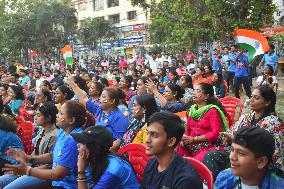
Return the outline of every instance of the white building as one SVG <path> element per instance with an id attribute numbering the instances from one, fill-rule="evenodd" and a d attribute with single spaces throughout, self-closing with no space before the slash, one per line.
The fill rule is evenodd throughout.
<path id="1" fill-rule="evenodd" d="M 277 9 L 274 14 L 275 24 L 275 25 L 279 26 L 282 25 L 283 27 L 284 23 L 284 0 L 273 0 L 274 4 L 276 5 Z"/>
<path id="2" fill-rule="evenodd" d="M 119 34 L 119 41 L 115 44 L 121 47 L 128 47 L 140 45 L 147 44 L 149 40 L 149 35 L 147 31 L 150 13 L 142 8 L 137 6 L 132 6 L 131 0 L 72 0 L 71 2 L 73 7 L 77 10 L 78 23 L 79 27 L 82 27 L 86 21 L 86 19 L 98 17 L 104 18 L 105 20 L 109 20 L 118 28 Z"/>

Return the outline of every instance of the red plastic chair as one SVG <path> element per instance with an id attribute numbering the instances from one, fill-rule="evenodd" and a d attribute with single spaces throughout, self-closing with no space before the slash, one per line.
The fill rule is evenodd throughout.
<path id="1" fill-rule="evenodd" d="M 34 131 L 34 127 L 32 123 L 27 121 L 23 121 L 25 122 L 18 122 L 18 130 L 16 134 L 20 137 L 24 146 L 25 153 L 29 155 L 34 151 L 34 146 L 32 142 L 32 139 Z"/>
<path id="2" fill-rule="evenodd" d="M 188 157 L 186 157 L 186 158 L 190 164 L 194 167 L 199 174 L 202 180 L 203 180 L 203 184 L 205 182 L 208 188 L 209 189 L 213 189 L 213 185 L 214 181 L 213 177 L 209 169 L 201 162 L 195 159 Z"/>
<path id="3" fill-rule="evenodd" d="M 132 165 L 136 174 L 137 179 L 140 184 L 141 182 L 143 177 L 145 166 L 146 168 L 147 161 L 152 157 L 147 155 L 146 156 L 145 150 L 146 152 L 146 148 L 144 145 L 140 144 L 128 144 L 119 149 L 118 154 L 119 155 L 123 155 L 127 154 L 129 159 L 130 164 Z"/>
<path id="4" fill-rule="evenodd" d="M 224 107 L 226 111 L 230 116 L 231 117 L 230 119 L 234 121 L 236 110 L 236 109 L 238 105 L 240 109 L 237 119 L 240 117 L 243 109 L 243 102 L 239 99 L 235 97 L 231 97 L 227 96 L 223 98 L 220 98 L 219 100 L 222 104 Z"/>

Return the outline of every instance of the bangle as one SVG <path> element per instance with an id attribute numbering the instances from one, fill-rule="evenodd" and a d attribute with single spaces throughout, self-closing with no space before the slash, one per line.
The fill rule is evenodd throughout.
<path id="1" fill-rule="evenodd" d="M 197 141 L 198 137 L 198 136 L 196 136 L 193 138 L 193 142 L 199 142 Z"/>
<path id="2" fill-rule="evenodd" d="M 30 176 L 31 171 L 32 167 L 30 166 L 28 166 L 26 171 L 26 175 L 29 176 Z"/>
<path id="3" fill-rule="evenodd" d="M 84 179 L 77 179 L 77 182 L 86 182 L 88 180 Z"/>

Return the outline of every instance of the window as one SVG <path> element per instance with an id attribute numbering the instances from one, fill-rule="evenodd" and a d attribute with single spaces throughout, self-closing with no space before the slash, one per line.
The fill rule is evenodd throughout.
<path id="1" fill-rule="evenodd" d="M 127 13 L 127 18 L 128 20 L 132 20 L 136 19 L 136 11 L 130 11 L 128 12 Z"/>
<path id="2" fill-rule="evenodd" d="M 78 9 L 81 10 L 85 10 L 86 8 L 86 3 L 84 2 L 82 2 L 78 4 Z"/>
<path id="3" fill-rule="evenodd" d="M 281 11 L 277 11 L 277 16 L 280 16 L 281 15 Z"/>
<path id="4" fill-rule="evenodd" d="M 109 15 L 109 21 L 110 21 L 114 24 L 116 24 L 120 22 L 120 15 L 118 14 L 114 14 L 116 15 Z"/>
<path id="5" fill-rule="evenodd" d="M 104 8 L 104 0 L 93 0 L 93 4 L 94 10 L 95 11 L 103 10 Z"/>
<path id="6" fill-rule="evenodd" d="M 108 8 L 112 7 L 119 6 L 119 0 L 107 0 L 107 6 Z"/>

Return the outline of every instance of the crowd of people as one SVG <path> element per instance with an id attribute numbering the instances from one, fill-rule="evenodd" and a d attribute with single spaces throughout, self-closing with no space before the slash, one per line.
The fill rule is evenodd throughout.
<path id="1" fill-rule="evenodd" d="M 176 56 L 165 52 L 134 57 L 130 55 L 113 57 L 106 59 L 98 57 L 74 59 L 74 64 L 68 68 L 63 61 L 56 63 L 48 58 L 42 62 L 38 61 L 31 64 L 26 64 L 16 61 L 0 67 L 1 82 L 0 87 L 0 169 L 0 187 L 5 189 L 40 188 L 77 188 L 81 189 L 90 188 L 100 189 L 131 188 L 151 189 L 168 188 L 181 189 L 190 188 L 203 189 L 202 176 L 184 157 L 190 157 L 204 163 L 213 175 L 216 189 L 256 188 L 277 189 L 284 188 L 284 130 L 281 118 L 277 117 L 275 109 L 278 85 L 276 77 L 278 60 L 273 44 L 257 65 L 262 72 L 252 87 L 252 77 L 253 63 L 248 59 L 248 52 L 234 46 L 215 49 L 211 52 L 204 50 L 195 55 L 192 51 L 180 52 Z M 141 183 L 137 180 L 135 172 L 127 158 L 117 155 L 118 149 L 135 142 L 146 146 L 146 154 L 154 157 L 147 163 Z M 233 125 L 228 122 L 229 115 L 219 99 L 229 95 L 240 98 L 242 85 L 250 105 L 250 113 L 242 115 Z M 19 133 L 19 118 L 23 109 L 28 113 L 33 121 L 33 151 L 31 155 L 26 152 L 24 140 Z M 186 122 L 178 116 L 180 112 L 187 112 Z"/>

